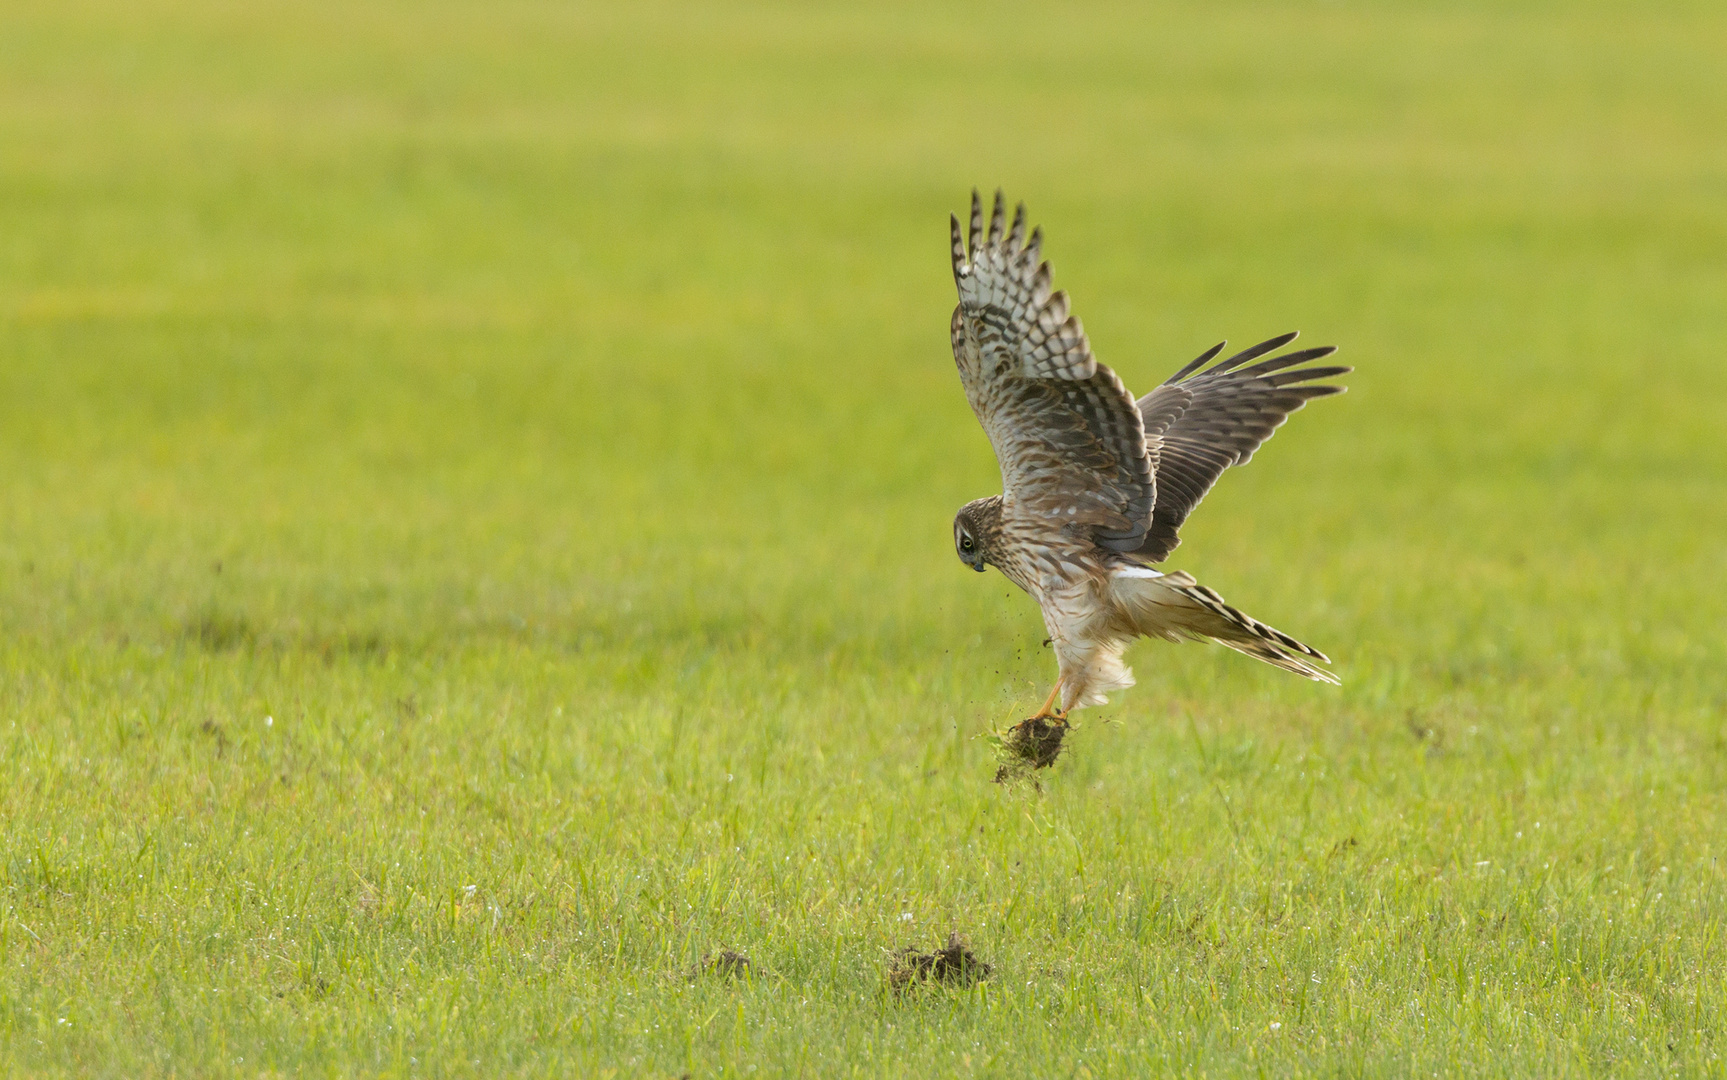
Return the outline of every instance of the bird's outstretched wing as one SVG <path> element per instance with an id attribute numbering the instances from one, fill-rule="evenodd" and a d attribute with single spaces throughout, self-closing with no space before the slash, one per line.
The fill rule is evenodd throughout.
<path id="1" fill-rule="evenodd" d="M 1252 363 L 1292 342 L 1297 335 L 1290 332 L 1253 346 L 1200 372 L 1224 347 L 1216 345 L 1137 402 L 1147 437 L 1157 445 L 1155 476 L 1157 498 L 1149 528 L 1135 555 L 1155 562 L 1165 559 L 1181 543 L 1177 531 L 1226 468 L 1247 463 L 1255 452 L 1291 414 L 1313 399 L 1343 392 L 1344 386 L 1311 384 L 1312 380 L 1331 378 L 1353 370 L 1345 365 L 1289 369 L 1336 352 L 1333 346 L 1297 350 Z"/>
<path id="2" fill-rule="evenodd" d="M 974 190 L 968 238 L 962 239 L 959 219 L 952 218 L 952 262 L 960 299 L 951 326 L 954 355 L 969 402 L 991 441 L 1003 474 L 1004 495 L 1017 516 L 1087 530 L 1093 542 L 1121 553 L 1143 546 L 1155 501 L 1156 440 L 1147 440 L 1139 410 L 1117 376 L 1094 358 L 1079 319 L 1071 315 L 1065 292 L 1051 292 L 1049 266 L 1040 262 L 1041 230 L 1026 240 L 1025 208 L 1020 204 L 1009 228 L 1002 195 L 998 190 L 986 235 L 981 201 Z"/>

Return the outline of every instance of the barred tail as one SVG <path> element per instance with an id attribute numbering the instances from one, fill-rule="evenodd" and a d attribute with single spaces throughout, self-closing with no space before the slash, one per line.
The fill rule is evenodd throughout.
<path id="1" fill-rule="evenodd" d="M 1229 605 L 1217 592 L 1198 584 L 1192 576 L 1182 572 L 1159 573 L 1148 568 L 1134 567 L 1115 571 L 1113 578 L 1116 594 L 1141 634 L 1169 639 L 1186 636 L 1208 639 L 1310 680 L 1340 685 L 1338 677 L 1310 661 L 1331 664 L 1327 655 Z"/>

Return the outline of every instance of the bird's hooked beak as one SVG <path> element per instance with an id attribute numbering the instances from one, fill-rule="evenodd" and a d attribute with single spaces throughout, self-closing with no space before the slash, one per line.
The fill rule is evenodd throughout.
<path id="1" fill-rule="evenodd" d="M 980 557 L 977 561 L 970 563 L 971 568 L 976 572 L 981 573 L 985 572 L 986 564 Z"/>

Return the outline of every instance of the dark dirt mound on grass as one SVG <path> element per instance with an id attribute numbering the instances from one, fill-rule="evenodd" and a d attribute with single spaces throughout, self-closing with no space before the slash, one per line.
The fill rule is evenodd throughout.
<path id="1" fill-rule="evenodd" d="M 1026 779 L 1032 772 L 1047 768 L 1054 764 L 1062 751 L 1064 740 L 1072 728 L 1064 721 L 1041 718 L 1027 718 L 1009 728 L 997 738 L 1001 764 L 994 779 L 997 784 Z"/>
<path id="2" fill-rule="evenodd" d="M 728 949 L 723 949 L 716 953 L 706 953 L 689 973 L 690 977 L 716 976 L 724 978 L 744 978 L 754 975 L 756 970 L 751 960 L 744 954 Z"/>
<path id="3" fill-rule="evenodd" d="M 990 965 L 978 959 L 957 933 L 950 933 L 945 947 L 932 952 L 921 952 L 908 947 L 895 954 L 894 964 L 889 974 L 889 986 L 896 993 L 903 993 L 914 987 L 932 982 L 951 986 L 968 987 L 987 978 L 992 970 Z"/>

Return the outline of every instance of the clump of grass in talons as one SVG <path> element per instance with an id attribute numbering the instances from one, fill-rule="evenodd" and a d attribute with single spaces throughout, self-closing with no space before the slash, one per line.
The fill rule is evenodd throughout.
<path id="1" fill-rule="evenodd" d="M 1067 735 L 1076 729 L 1065 720 L 1031 716 L 990 737 L 997 752 L 998 768 L 994 778 L 995 783 L 1007 785 L 1030 783 L 1036 787 L 1035 773 L 1053 765 L 1062 752 Z"/>
<path id="2" fill-rule="evenodd" d="M 988 978 L 993 967 L 977 957 L 958 933 L 950 933 L 944 947 L 926 953 L 909 947 L 896 952 L 888 977 L 888 986 L 894 994 L 904 994 L 917 988 L 933 984 L 963 988 L 970 987 Z"/>

